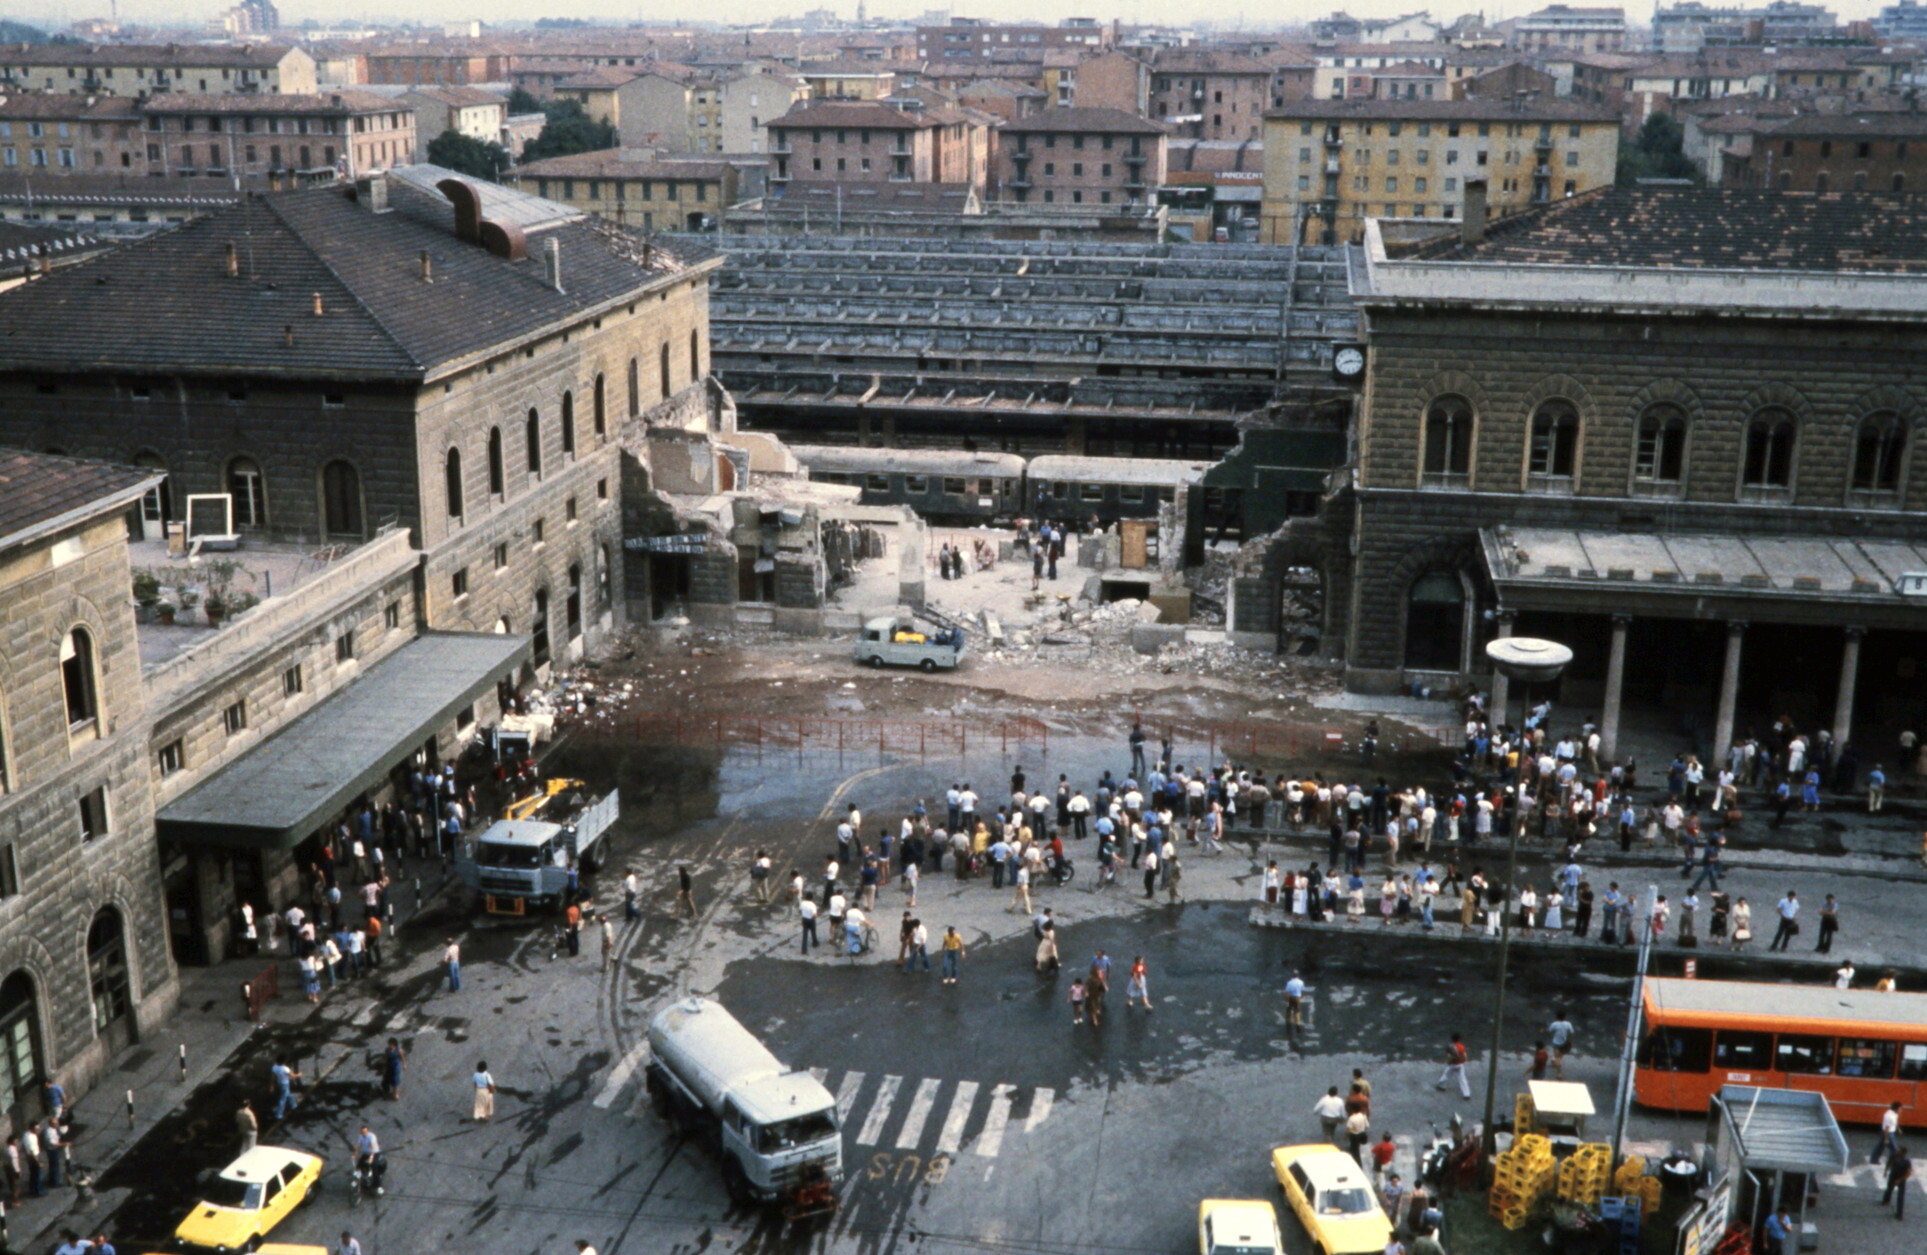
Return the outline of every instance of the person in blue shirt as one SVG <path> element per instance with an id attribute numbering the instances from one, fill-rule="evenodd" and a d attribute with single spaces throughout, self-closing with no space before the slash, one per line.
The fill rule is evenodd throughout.
<path id="1" fill-rule="evenodd" d="M 1868 813 L 1879 813 L 1882 809 L 1884 801 L 1884 790 L 1887 780 L 1882 766 L 1877 763 L 1869 773 L 1867 778 L 1868 792 Z"/>
<path id="2" fill-rule="evenodd" d="M 293 1081 L 300 1079 L 300 1073 L 292 1068 L 284 1058 L 279 1058 L 271 1069 L 276 1095 L 274 1118 L 278 1121 L 284 1119 L 287 1113 L 294 1105 L 292 1090 Z"/>
<path id="3" fill-rule="evenodd" d="M 67 1099 L 64 1089 L 56 1081 L 49 1079 L 44 1084 L 44 1092 L 50 1111 L 50 1119 L 57 1124 L 63 1122 Z"/>
<path id="4" fill-rule="evenodd" d="M 1786 1209 L 1782 1208 L 1768 1216 L 1764 1230 L 1767 1255 L 1795 1255 L 1795 1246 L 1797 1239 L 1797 1231 Z"/>

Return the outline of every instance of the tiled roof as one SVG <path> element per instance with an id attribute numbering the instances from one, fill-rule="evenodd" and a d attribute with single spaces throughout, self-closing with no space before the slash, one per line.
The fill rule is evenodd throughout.
<path id="1" fill-rule="evenodd" d="M 131 97 L 100 96 L 90 97 L 61 93 L 10 93 L 0 96 L 0 120 L 72 120 L 97 121 L 136 120 L 141 114 L 141 101 Z"/>
<path id="2" fill-rule="evenodd" d="M 1459 260 L 1486 260 L 1524 263 L 1697 268 L 1927 273 L 1927 196 L 1868 192 L 1817 194 L 1706 188 L 1612 188 L 1564 201 L 1544 210 L 1514 215 L 1491 225 L 1479 246 L 1447 245 L 1427 253 Z"/>
<path id="3" fill-rule="evenodd" d="M 556 85 L 558 90 L 583 89 L 593 90 L 620 87 L 652 71 L 648 69 L 631 69 L 605 66 L 590 69 L 574 75 Z"/>
<path id="4" fill-rule="evenodd" d="M 366 91 L 343 90 L 309 94 L 197 94 L 168 92 L 149 97 L 144 104 L 146 112 L 160 114 L 302 115 L 354 113 L 403 110 L 395 98 Z"/>
<path id="5" fill-rule="evenodd" d="M 1015 120 L 1002 123 L 1001 129 L 1007 133 L 1029 132 L 1138 134 L 1147 135 L 1168 135 L 1167 127 L 1123 110 L 1100 107 L 1052 107 Z"/>
<path id="6" fill-rule="evenodd" d="M 633 150 L 611 149 L 548 158 L 523 164 L 510 172 L 512 177 L 526 179 L 535 177 L 600 178 L 723 179 L 733 169 L 729 164 L 713 161 L 668 162 L 653 157 L 639 158 L 624 153 Z"/>
<path id="7" fill-rule="evenodd" d="M 452 206 L 441 195 L 390 177 L 390 212 L 378 215 L 338 186 L 262 195 L 15 289 L 0 298 L 0 369 L 92 371 L 106 369 L 203 371 L 312 377 L 419 379 L 640 291 L 685 266 L 693 253 L 655 246 L 646 270 L 640 238 L 562 206 L 491 184 L 485 191 L 484 217 L 526 223 L 528 256 L 513 262 L 454 238 Z M 543 252 L 551 238 L 559 243 L 564 292 L 547 284 Z M 408 177 L 424 184 L 448 172 L 410 166 Z M 231 245 L 239 252 L 240 277 L 227 277 L 225 255 Z M 432 261 L 432 283 L 422 279 L 419 257 L 425 250 Z"/>
<path id="8" fill-rule="evenodd" d="M 808 77 L 837 76 L 871 76 L 892 75 L 897 72 L 897 68 L 886 62 L 838 58 L 827 60 L 801 62 L 793 69 L 796 74 Z"/>
<path id="9" fill-rule="evenodd" d="M 0 47 L 0 65 L 114 67 L 118 66 L 213 67 L 261 69 L 274 66 L 295 49 L 284 45 L 172 45 L 110 45 L 86 47 L 71 45 L 41 45 Z"/>
<path id="10" fill-rule="evenodd" d="M 504 97 L 480 88 L 463 85 L 446 85 L 442 86 L 426 86 L 414 88 L 409 94 L 423 96 L 448 106 L 460 108 L 487 105 L 505 106 L 506 102 Z"/>
<path id="11" fill-rule="evenodd" d="M 767 128 L 858 128 L 904 130 L 919 130 L 941 124 L 934 111 L 911 112 L 872 102 L 824 102 L 801 102 L 788 113 L 767 122 Z"/>
<path id="12" fill-rule="evenodd" d="M 102 513 L 140 493 L 150 481 L 159 477 L 156 471 L 104 462 L 0 448 L 0 551 L 25 542 L 33 532 L 60 519 L 95 506 Z"/>
<path id="13" fill-rule="evenodd" d="M 1174 74 L 1184 73 L 1201 74 L 1259 75 L 1269 76 L 1274 67 L 1266 61 L 1235 53 L 1205 48 L 1162 48 L 1153 50 L 1149 63 L 1153 73 Z"/>
<path id="14" fill-rule="evenodd" d="M 1927 135 L 1927 114 L 1891 111 L 1851 115 L 1830 115 L 1810 114 L 1783 120 L 1762 121 L 1758 129 L 1782 136 L 1803 136 L 1848 140 L 1867 138 L 1919 138 Z"/>
<path id="15" fill-rule="evenodd" d="M 228 180 L 169 179 L 127 174 L 82 172 L 51 178 L 35 178 L 31 171 L 0 170 L 0 202 L 19 203 L 31 197 L 43 204 L 147 205 L 161 207 L 203 207 L 233 204 L 242 197 Z"/>
<path id="16" fill-rule="evenodd" d="M 1265 114 L 1268 118 L 1327 120 L 1348 120 L 1353 119 L 1539 122 L 1594 122 L 1617 121 L 1620 115 L 1612 108 L 1567 99 L 1535 100 L 1523 104 L 1504 99 L 1402 100 L 1369 98 L 1365 99 L 1295 101 Z"/>

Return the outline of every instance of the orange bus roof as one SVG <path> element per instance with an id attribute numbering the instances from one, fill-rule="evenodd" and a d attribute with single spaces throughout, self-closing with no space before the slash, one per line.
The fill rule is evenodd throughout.
<path id="1" fill-rule="evenodd" d="M 1809 1031 L 1880 1037 L 1927 1038 L 1927 993 L 1881 993 L 1870 989 L 1839 990 L 1830 986 L 1798 985 L 1671 978 L 1647 978 L 1644 987 L 1645 1012 L 1652 1023 L 1685 1027 L 1727 1027 L 1771 1031 Z"/>

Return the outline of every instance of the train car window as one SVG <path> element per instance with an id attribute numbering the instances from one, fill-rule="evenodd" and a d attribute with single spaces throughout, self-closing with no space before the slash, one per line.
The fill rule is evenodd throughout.
<path id="1" fill-rule="evenodd" d="M 1700 1073 L 1707 1072 L 1711 1053 L 1711 1030 L 1695 1028 L 1658 1028 L 1648 1034 L 1641 1048 L 1639 1061 L 1641 1065 L 1655 1070 Z"/>
<path id="2" fill-rule="evenodd" d="M 1927 1080 L 1927 1043 L 1905 1043 L 1900 1046 L 1899 1079 L 1916 1081 Z"/>
<path id="3" fill-rule="evenodd" d="M 1897 1047 L 1895 1042 L 1872 1039 L 1848 1039 L 1839 1040 L 1836 1057 L 1835 1075 L 1867 1079 L 1890 1079 L 1893 1075 Z"/>
<path id="4" fill-rule="evenodd" d="M 1019 490 L 1018 480 L 1012 479 L 1003 479 L 997 481 L 999 491 L 1006 496 L 1015 496 Z"/>
<path id="5" fill-rule="evenodd" d="M 1157 494 L 1159 502 L 1168 503 L 1174 501 L 1174 489 L 1170 487 L 1160 487 Z"/>
<path id="6" fill-rule="evenodd" d="M 1774 1070 L 1792 1074 L 1829 1074 L 1832 1069 L 1835 1040 L 1829 1037 L 1789 1034 L 1781 1034 L 1777 1041 Z"/>
<path id="7" fill-rule="evenodd" d="M 1122 485 L 1119 490 L 1119 499 L 1123 502 L 1138 503 L 1144 500 L 1144 489 L 1142 485 Z"/>
<path id="8" fill-rule="evenodd" d="M 927 493 L 929 488 L 929 480 L 927 476 L 913 476 L 905 476 L 905 491 L 909 493 L 922 494 Z"/>
<path id="9" fill-rule="evenodd" d="M 964 495 L 966 491 L 966 482 L 963 478 L 955 477 L 946 477 L 942 480 L 944 493 L 954 495 Z"/>
<path id="10" fill-rule="evenodd" d="M 1067 496 L 1069 485 L 1062 482 L 1058 482 L 1049 485 L 1050 496 L 1055 499 L 1063 500 Z"/>
<path id="11" fill-rule="evenodd" d="M 1730 1070 L 1768 1070 L 1772 1065 L 1772 1033 L 1721 1029 L 1718 1033 L 1715 1047 L 1714 1062 L 1717 1067 Z"/>
<path id="12" fill-rule="evenodd" d="M 1101 484 L 1084 484 L 1080 486 L 1080 498 L 1086 502 L 1101 502 L 1104 498 L 1105 487 Z"/>
<path id="13" fill-rule="evenodd" d="M 883 492 L 889 491 L 891 487 L 889 475 L 871 474 L 865 477 L 865 485 L 869 490 Z"/>

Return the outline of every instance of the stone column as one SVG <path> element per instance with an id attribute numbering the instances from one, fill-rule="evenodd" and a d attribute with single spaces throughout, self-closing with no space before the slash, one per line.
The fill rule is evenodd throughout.
<path id="1" fill-rule="evenodd" d="M 1490 724 L 1495 728 L 1506 722 L 1506 711 L 1509 700 L 1509 677 L 1495 667 L 1492 672 L 1492 681 L 1490 707 L 1488 712 Z M 1516 618 L 1516 612 L 1501 610 L 1496 615 L 1497 630 L 1496 639 L 1502 639 L 1512 636 Z"/>
<path id="2" fill-rule="evenodd" d="M 1709 762 L 1723 762 L 1733 737 L 1743 638 L 1748 624 L 1743 621 L 1732 621 L 1727 624 L 1728 632 L 1713 742 L 1710 749 Z"/>
<path id="3" fill-rule="evenodd" d="M 1845 630 L 1841 668 L 1833 724 L 1833 732 L 1836 755 L 1848 745 L 1854 710 L 1858 666 L 1861 643 L 1866 631 L 1865 627 L 1850 625 Z"/>
<path id="4" fill-rule="evenodd" d="M 1611 618 L 1612 633 L 1600 727 L 1601 747 L 1601 758 L 1609 761 L 1616 760 L 1617 738 L 1620 722 L 1626 645 L 1631 616 L 1616 615 Z"/>

